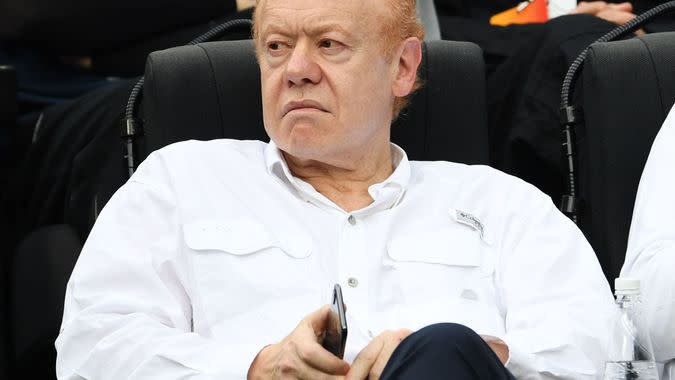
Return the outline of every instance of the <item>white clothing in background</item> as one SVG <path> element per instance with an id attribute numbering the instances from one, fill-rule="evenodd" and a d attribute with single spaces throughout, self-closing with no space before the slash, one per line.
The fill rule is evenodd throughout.
<path id="1" fill-rule="evenodd" d="M 548 9 L 549 19 L 557 17 L 568 14 L 572 9 L 576 8 L 577 4 L 577 0 L 548 0 Z"/>
<path id="2" fill-rule="evenodd" d="M 653 144 L 639 184 L 631 225 L 625 262 L 620 276 L 640 278 L 641 284 L 643 305 L 652 337 L 657 360 L 661 362 L 675 359 L 675 106 L 661 128 Z"/>

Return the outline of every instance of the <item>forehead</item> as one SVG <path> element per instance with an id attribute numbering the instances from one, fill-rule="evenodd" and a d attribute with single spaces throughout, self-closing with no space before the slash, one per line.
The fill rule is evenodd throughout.
<path id="1" fill-rule="evenodd" d="M 263 0 L 260 5 L 257 29 L 261 34 L 265 34 L 269 29 L 283 28 L 289 32 L 295 29 L 308 29 L 327 26 L 331 28 L 340 29 L 353 33 L 370 33 L 373 27 L 377 27 L 387 11 L 384 0 Z"/>

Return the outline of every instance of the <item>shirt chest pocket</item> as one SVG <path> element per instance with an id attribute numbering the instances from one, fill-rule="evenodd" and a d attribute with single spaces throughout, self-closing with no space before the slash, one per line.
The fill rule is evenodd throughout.
<path id="1" fill-rule="evenodd" d="M 212 220 L 183 224 L 183 235 L 188 254 L 192 259 L 195 282 L 198 288 L 199 306 L 206 318 L 206 322 L 212 330 L 227 329 L 228 337 L 235 337 L 241 333 L 243 338 L 246 332 L 237 326 L 236 320 L 262 319 L 270 317 L 268 311 L 295 300 L 301 303 L 307 298 L 311 282 L 308 273 L 311 273 L 312 242 L 309 236 L 300 232 L 281 231 L 275 234 L 262 223 L 248 219 Z"/>
<path id="2" fill-rule="evenodd" d="M 387 247 L 387 254 L 383 262 L 386 284 L 397 292 L 402 301 L 401 314 L 402 322 L 408 326 L 418 328 L 435 322 L 456 322 L 471 326 L 491 324 L 490 315 L 499 316 L 496 307 L 493 282 L 494 264 L 490 244 L 483 240 L 477 232 L 461 231 L 432 231 L 398 237 L 390 242 Z"/>

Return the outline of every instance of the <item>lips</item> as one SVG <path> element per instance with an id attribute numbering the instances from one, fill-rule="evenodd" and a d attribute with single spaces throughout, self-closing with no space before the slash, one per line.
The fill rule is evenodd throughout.
<path id="1" fill-rule="evenodd" d="M 313 109 L 324 112 L 328 112 L 321 104 L 315 101 L 311 100 L 303 100 L 299 101 L 292 101 L 286 104 L 283 108 L 283 116 L 287 115 L 290 111 L 301 109 Z"/>

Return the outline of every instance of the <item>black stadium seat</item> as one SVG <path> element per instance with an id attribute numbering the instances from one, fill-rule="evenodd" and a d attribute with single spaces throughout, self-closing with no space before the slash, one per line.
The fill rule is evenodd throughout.
<path id="1" fill-rule="evenodd" d="M 259 70 L 251 41 L 215 42 L 175 48 L 152 53 L 148 58 L 143 99 L 145 134 L 143 145 L 145 154 L 174 142 L 190 139 L 206 140 L 225 137 L 230 138 L 267 140 L 262 122 Z M 481 51 L 475 44 L 463 42 L 433 41 L 424 44 L 422 67 L 420 73 L 425 86 L 414 96 L 411 105 L 400 117 L 392 128 L 392 140 L 404 148 L 412 160 L 443 160 L 475 164 L 489 163 L 487 139 L 484 69 Z"/>
<path id="2" fill-rule="evenodd" d="M 69 225 L 51 225 L 34 231 L 23 239 L 17 248 L 10 275 L 10 300 L 7 304 L 9 317 L 9 350 L 12 363 L 12 374 L 7 378 L 41 379 L 54 378 L 56 352 L 54 343 L 61 324 L 66 286 L 82 246 L 79 238 Z"/>
<path id="3" fill-rule="evenodd" d="M 577 135 L 581 146 L 579 159 L 580 193 L 583 202 L 580 212 L 580 225 L 596 252 L 607 278 L 613 283 L 613 278 L 617 277 L 624 261 L 633 207 L 639 181 L 653 141 L 675 100 L 675 32 L 647 35 L 627 40 L 591 45 L 583 70 L 583 101 L 584 125 Z"/>

